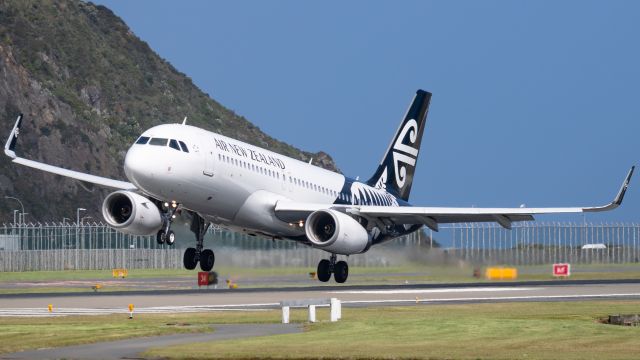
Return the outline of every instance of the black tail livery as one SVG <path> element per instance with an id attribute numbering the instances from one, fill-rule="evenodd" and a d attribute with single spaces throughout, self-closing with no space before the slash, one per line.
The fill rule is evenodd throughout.
<path id="1" fill-rule="evenodd" d="M 388 148 L 378 168 L 367 184 L 379 188 L 383 188 L 404 201 L 408 201 L 414 175 L 429 106 L 432 94 L 423 90 L 418 90 L 410 106 Z"/>

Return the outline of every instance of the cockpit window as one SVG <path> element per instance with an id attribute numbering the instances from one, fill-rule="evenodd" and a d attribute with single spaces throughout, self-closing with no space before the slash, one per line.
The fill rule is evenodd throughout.
<path id="1" fill-rule="evenodd" d="M 148 142 L 149 138 L 150 137 L 142 136 L 136 141 L 136 144 L 146 144 Z"/>
<path id="2" fill-rule="evenodd" d="M 187 153 L 189 153 L 189 151 L 186 144 L 182 141 L 179 141 L 180 145 L 181 146 L 183 151 Z"/>
<path id="3" fill-rule="evenodd" d="M 164 138 L 153 138 L 149 141 L 149 145 L 167 146 L 168 139 Z"/>
<path id="4" fill-rule="evenodd" d="M 169 143 L 169 145 L 170 147 L 175 149 L 179 151 L 180 151 L 180 149 L 178 145 L 178 142 L 176 140 L 172 139 L 171 139 Z"/>

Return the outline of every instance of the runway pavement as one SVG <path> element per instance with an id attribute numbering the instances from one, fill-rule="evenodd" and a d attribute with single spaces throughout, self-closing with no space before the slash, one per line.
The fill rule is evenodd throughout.
<path id="1" fill-rule="evenodd" d="M 392 286 L 321 286 L 271 289 L 213 290 L 172 290 L 104 293 L 25 294 L 0 295 L 0 316 L 41 316 L 92 315 L 119 313 L 127 313 L 129 304 L 135 304 L 135 313 L 168 313 L 222 311 L 261 311 L 278 308 L 281 301 L 317 298 L 339 298 L 344 306 L 417 305 L 455 303 L 474 303 L 528 301 L 572 301 L 622 299 L 640 299 L 640 280 L 622 280 L 618 281 L 563 281 L 451 284 L 423 284 Z M 53 304 L 53 312 L 47 310 L 48 304 Z"/>

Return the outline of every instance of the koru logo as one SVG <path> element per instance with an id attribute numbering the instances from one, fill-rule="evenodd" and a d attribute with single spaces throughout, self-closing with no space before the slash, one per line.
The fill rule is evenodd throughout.
<path id="1" fill-rule="evenodd" d="M 393 149 L 393 160 L 396 185 L 400 190 L 405 184 L 407 176 L 407 170 L 406 166 L 415 166 L 419 150 L 402 142 L 409 133 L 409 140 L 412 145 L 416 143 L 418 135 L 418 126 L 415 119 L 410 119 L 404 126 L 394 144 Z"/>

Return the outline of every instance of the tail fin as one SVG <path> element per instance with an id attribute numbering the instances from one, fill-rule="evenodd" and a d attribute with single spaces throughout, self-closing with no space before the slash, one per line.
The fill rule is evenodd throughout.
<path id="1" fill-rule="evenodd" d="M 432 94 L 423 90 L 418 90 L 404 118 L 390 144 L 377 170 L 367 184 L 379 188 L 383 188 L 403 200 L 407 201 L 409 197 L 425 124 L 429 106 Z"/>

